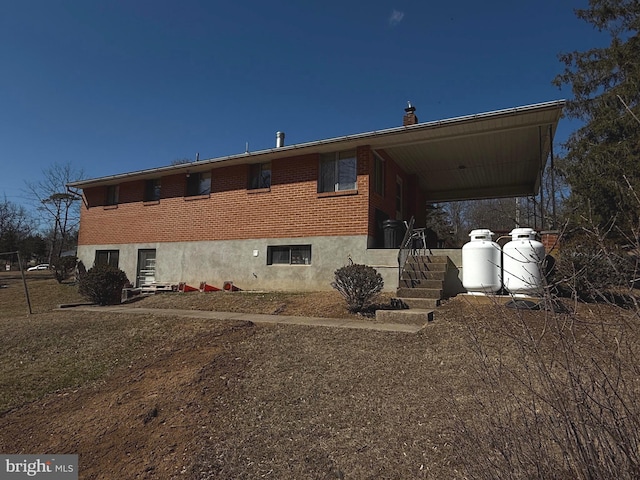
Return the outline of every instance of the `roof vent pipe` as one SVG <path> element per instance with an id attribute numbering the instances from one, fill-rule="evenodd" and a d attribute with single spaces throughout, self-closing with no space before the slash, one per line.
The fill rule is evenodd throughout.
<path id="1" fill-rule="evenodd" d="M 276 132 L 276 147 L 279 148 L 283 147 L 284 146 L 284 142 L 285 134 L 284 132 L 277 131 L 279 132 Z"/>

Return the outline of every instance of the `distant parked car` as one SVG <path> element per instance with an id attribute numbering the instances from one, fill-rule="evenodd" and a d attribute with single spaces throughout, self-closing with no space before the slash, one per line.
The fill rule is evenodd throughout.
<path id="1" fill-rule="evenodd" d="M 48 270 L 50 266 L 49 264 L 41 264 L 31 267 L 28 268 L 27 271 L 31 271 Z"/>

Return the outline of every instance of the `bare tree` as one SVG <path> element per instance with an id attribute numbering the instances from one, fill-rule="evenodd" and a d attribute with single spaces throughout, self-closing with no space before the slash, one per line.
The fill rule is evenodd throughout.
<path id="1" fill-rule="evenodd" d="M 24 207 L 15 204 L 9 201 L 5 197 L 4 201 L 0 201 L 0 252 L 4 252 L 18 250 L 20 243 L 32 233 L 33 229 L 33 223 Z"/>
<path id="2" fill-rule="evenodd" d="M 28 192 L 36 205 L 37 210 L 43 214 L 43 220 L 52 233 L 50 242 L 49 257 L 49 264 L 55 259 L 59 259 L 63 251 L 71 247 L 70 241 L 73 237 L 79 223 L 80 194 L 67 188 L 67 183 L 83 178 L 83 171 L 74 169 L 69 162 L 65 164 L 55 164 L 43 171 L 43 177 L 39 182 L 26 184 Z"/>

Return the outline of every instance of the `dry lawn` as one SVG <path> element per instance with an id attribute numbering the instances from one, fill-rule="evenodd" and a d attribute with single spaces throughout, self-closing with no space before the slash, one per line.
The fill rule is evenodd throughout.
<path id="1" fill-rule="evenodd" d="M 140 478 L 245 479 L 342 479 L 466 478 L 470 461 L 489 460 L 494 453 L 488 441 L 472 446 L 461 435 L 495 434 L 485 424 L 491 405 L 509 403 L 508 389 L 487 381 L 487 363 L 496 360 L 509 371 L 526 373 L 519 336 L 529 326 L 544 355 L 555 355 L 558 335 L 547 311 L 521 312 L 492 305 L 473 305 L 458 297 L 439 307 L 434 321 L 416 335 L 330 328 L 272 325 L 258 326 L 248 322 L 228 322 L 141 315 L 123 315 L 53 310 L 54 305 L 76 300 L 73 286 L 58 286 L 44 275 L 29 279 L 35 314 L 27 318 L 18 279 L 1 277 L 0 299 L 3 346 L 0 356 L 0 411 L 0 451 L 7 453 L 80 453 L 80 479 Z M 207 294 L 158 295 L 138 302 L 142 306 L 189 308 L 295 315 L 348 316 L 336 294 L 215 293 Z M 607 307 L 592 309 L 581 307 L 577 315 L 615 336 L 620 332 L 620 311 Z M 575 327 L 582 345 L 596 359 L 609 347 L 592 335 L 591 323 Z M 638 340 L 632 315 L 625 324 L 624 339 Z M 505 373 L 506 386 L 512 391 L 527 390 Z M 490 474 L 484 478 L 528 478 Z"/>

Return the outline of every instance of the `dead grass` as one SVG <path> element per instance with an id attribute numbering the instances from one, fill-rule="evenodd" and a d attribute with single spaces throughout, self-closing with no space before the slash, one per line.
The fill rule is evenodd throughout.
<path id="1" fill-rule="evenodd" d="M 296 293 L 294 292 L 199 292 L 177 293 L 164 293 L 146 297 L 131 304 L 135 306 L 150 308 L 170 308 L 217 311 L 254 313 L 261 314 L 339 318 L 362 318 L 363 315 L 353 314 L 348 311 L 345 301 L 337 291 Z M 392 294 L 384 293 L 376 297 L 376 307 L 388 306 Z"/>
<path id="2" fill-rule="evenodd" d="M 26 319 L 16 283 L 0 291 L 0 326 L 4 334 L 0 373 L 4 395 L 0 420 L 0 451 L 11 453 L 80 453 L 80 478 L 372 478 L 467 478 L 468 459 L 489 458 L 492 452 L 486 442 L 464 443 L 461 436 L 465 432 L 487 433 L 482 407 L 509 401 L 483 377 L 482 359 L 493 359 L 513 371 L 522 370 L 522 353 L 516 339 L 526 324 L 541 338 L 540 350 L 552 355 L 557 337 L 549 326 L 546 312 L 518 312 L 494 305 L 474 306 L 457 297 L 437 310 L 435 321 L 417 334 L 409 334 L 279 325 L 270 326 L 191 319 L 52 311 L 53 305 L 73 300 L 72 287 L 54 285 L 53 280 L 33 280 L 32 294 L 38 313 Z M 233 293 L 158 295 L 140 302 L 141 306 L 193 308 L 337 317 L 347 314 L 343 299 L 331 294 Z M 603 321 L 620 322 L 620 310 L 606 307 L 581 308 L 577 316 L 587 324 L 601 326 Z M 575 331 L 582 345 L 596 360 L 605 348 L 586 327 Z M 627 329 L 628 339 L 638 340 L 636 327 Z M 513 377 L 504 377 L 513 389 L 519 385 Z"/>

